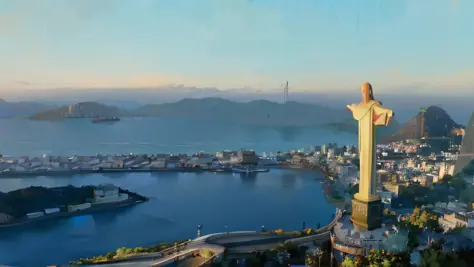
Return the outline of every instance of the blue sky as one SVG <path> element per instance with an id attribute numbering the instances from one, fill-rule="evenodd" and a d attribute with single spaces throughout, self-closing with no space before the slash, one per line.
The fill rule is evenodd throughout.
<path id="1" fill-rule="evenodd" d="M 293 90 L 323 91 L 352 90 L 368 79 L 383 91 L 388 92 L 403 88 L 441 92 L 448 88 L 459 92 L 474 88 L 474 1 L 469 0 L 202 0 L 17 0 L 0 0 L 0 48 L 2 52 L 0 63 L 0 90 L 4 92 L 64 87 L 81 88 L 157 87 L 172 84 L 182 84 L 201 87 L 236 88 L 249 87 L 272 91 L 288 79 Z"/>

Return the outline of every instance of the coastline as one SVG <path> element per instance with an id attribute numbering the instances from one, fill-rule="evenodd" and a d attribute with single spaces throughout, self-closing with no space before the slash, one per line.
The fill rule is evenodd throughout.
<path id="1" fill-rule="evenodd" d="M 160 168 L 118 169 L 107 169 L 95 170 L 91 169 L 71 170 L 60 170 L 38 171 L 12 171 L 0 173 L 0 179 L 5 178 L 19 178 L 26 177 L 49 176 L 66 176 L 83 175 L 101 173 L 145 173 L 168 172 L 193 173 L 206 172 L 214 172 L 233 173 L 232 169 L 228 168 L 220 169 L 208 169 L 192 167 L 177 167 L 173 168 Z M 295 165 L 285 165 L 263 165 L 261 166 L 270 169 L 274 168 L 289 169 L 295 169 L 303 171 L 307 171 L 322 172 L 319 168 Z"/>
<path id="2" fill-rule="evenodd" d="M 0 173 L 0 178 L 8 178 L 44 176 L 68 176 L 88 174 L 101 173 L 124 173 L 159 172 L 190 172 L 194 173 L 206 171 L 200 168 L 180 167 L 175 168 L 165 168 L 143 169 L 110 169 L 94 170 L 90 169 L 74 170 L 60 170 L 54 171 L 55 170 L 46 171 L 12 171 Z"/>

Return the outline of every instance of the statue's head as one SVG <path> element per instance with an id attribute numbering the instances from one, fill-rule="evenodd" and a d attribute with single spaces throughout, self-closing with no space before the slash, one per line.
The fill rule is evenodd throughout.
<path id="1" fill-rule="evenodd" d="M 362 98 L 364 103 L 365 103 L 371 100 L 374 100 L 373 92 L 371 84 L 367 82 L 366 82 L 362 84 L 361 88 Z"/>

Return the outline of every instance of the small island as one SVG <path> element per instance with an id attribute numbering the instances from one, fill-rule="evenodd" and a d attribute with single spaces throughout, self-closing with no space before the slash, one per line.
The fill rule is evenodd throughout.
<path id="1" fill-rule="evenodd" d="M 22 225 L 33 222 L 53 218 L 57 218 L 75 216 L 88 213 L 136 204 L 148 200 L 148 198 L 110 184 L 96 186 L 84 186 L 80 187 L 68 186 L 51 188 L 41 187 L 30 187 L 17 190 L 6 193 L 0 193 L 0 227 L 8 227 Z"/>

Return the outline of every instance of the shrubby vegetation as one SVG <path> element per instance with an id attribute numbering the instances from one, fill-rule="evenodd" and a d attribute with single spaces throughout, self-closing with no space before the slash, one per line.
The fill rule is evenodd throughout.
<path id="1" fill-rule="evenodd" d="M 84 265 L 101 263 L 112 262 L 120 261 L 136 255 L 152 253 L 160 252 L 166 249 L 171 248 L 175 245 L 173 244 L 163 243 L 149 248 L 141 247 L 131 248 L 123 247 L 119 248 L 114 252 L 110 252 L 105 255 L 101 255 L 88 258 L 82 258 L 76 261 L 71 261 L 70 264 L 75 265 Z M 179 245 L 183 243 L 188 242 L 183 240 L 175 243 Z M 172 253 L 175 251 L 171 251 L 168 253 Z"/>
<path id="2" fill-rule="evenodd" d="M 298 237 L 300 237 L 315 234 L 317 229 L 309 228 L 307 228 L 301 231 L 284 231 L 283 229 L 279 229 L 270 231 L 268 232 L 271 233 L 279 235 L 288 235 Z M 321 227 L 319 223 L 318 225 L 318 229 Z"/>
<path id="3" fill-rule="evenodd" d="M 208 259 L 212 257 L 213 255 L 214 257 L 214 252 L 208 249 L 204 249 L 199 251 L 199 255 L 205 259 Z"/>

